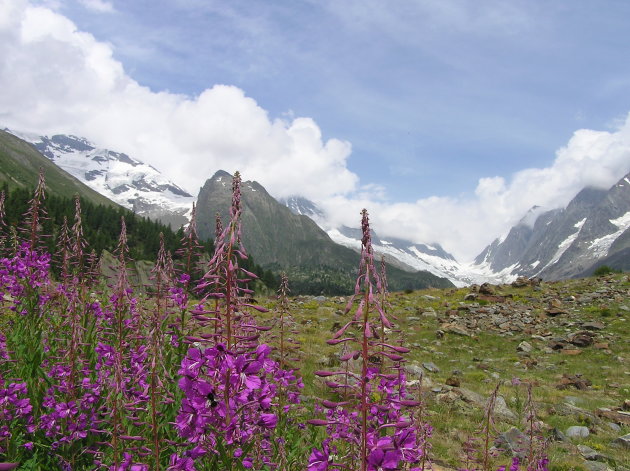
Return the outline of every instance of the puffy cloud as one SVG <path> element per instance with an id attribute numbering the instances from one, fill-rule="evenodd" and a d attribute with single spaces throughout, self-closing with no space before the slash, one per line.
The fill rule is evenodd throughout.
<path id="1" fill-rule="evenodd" d="M 548 209 L 563 207 L 584 187 L 591 186 L 608 189 L 630 171 L 630 113 L 616 131 L 596 131 L 584 129 L 576 131 L 567 144 L 557 151 L 555 160 L 549 167 L 525 169 L 516 173 L 508 180 L 500 176 L 480 178 L 473 197 L 431 197 L 411 203 L 384 203 L 371 198 L 359 198 L 348 201 L 340 197 L 321 203 L 332 214 L 331 225 L 346 223 L 356 227 L 359 220 L 357 214 L 359 207 L 364 206 L 370 210 L 373 228 L 381 235 L 401 237 L 416 242 L 440 243 L 460 260 L 471 260 L 488 244 L 515 224 L 535 205 Z"/>
<path id="2" fill-rule="evenodd" d="M 431 197 L 408 203 L 391 202 L 378 182 L 362 182 L 346 167 L 352 145 L 337 139 L 325 139 L 315 120 L 289 115 L 275 119 L 239 88 L 226 85 L 216 85 L 193 97 L 164 92 L 155 92 L 133 80 L 115 58 L 112 47 L 79 30 L 70 20 L 50 9 L 32 6 L 23 0 L 0 0 L 0 125 L 19 130 L 45 133 L 72 133 L 86 137 L 99 145 L 125 152 L 158 168 L 174 181 L 194 192 L 218 169 L 240 170 L 245 179 L 256 179 L 275 196 L 302 195 L 319 203 L 330 215 L 329 224 L 359 225 L 361 208 L 368 207 L 374 229 L 384 236 L 395 236 L 427 243 L 438 242 L 460 259 L 471 259 L 488 243 L 515 223 L 534 205 L 550 208 L 564 205 L 585 185 L 608 187 L 630 170 L 630 116 L 614 132 L 579 130 L 558 153 L 550 167 L 524 169 L 510 177 L 492 176 L 480 179 L 474 194 L 454 197 Z M 111 3 L 103 1 L 85 1 L 104 12 Z"/>
<path id="3" fill-rule="evenodd" d="M 112 47 L 77 29 L 76 25 L 60 14 L 46 8 L 0 0 L 0 86 L 4 92 L 0 95 L 0 124 L 14 129 L 44 133 L 73 133 L 86 137 L 100 145 L 123 151 L 153 165 L 175 181 L 194 192 L 218 169 L 239 170 L 246 176 L 258 180 L 277 196 L 300 194 L 310 198 L 320 198 L 353 191 L 359 178 L 347 169 L 346 161 L 352 149 L 349 143 L 335 139 L 325 140 L 318 125 L 310 118 L 272 119 L 255 101 L 234 86 L 216 85 L 193 98 L 166 92 L 154 92 L 138 83 L 126 74 L 120 62 L 114 59 Z M 91 1 L 90 5 L 104 7 L 108 3 Z"/>

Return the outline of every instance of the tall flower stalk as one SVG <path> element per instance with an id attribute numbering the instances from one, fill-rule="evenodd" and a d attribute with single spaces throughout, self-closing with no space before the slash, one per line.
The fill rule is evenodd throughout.
<path id="1" fill-rule="evenodd" d="M 314 449 L 310 457 L 308 469 L 314 471 L 322 471 L 335 468 L 354 469 L 363 471 L 383 469 L 401 469 L 419 461 L 422 455 L 422 449 L 418 448 L 418 428 L 404 411 L 409 407 L 416 406 L 420 403 L 407 396 L 404 376 L 396 366 L 387 367 L 383 360 L 390 360 L 397 366 L 403 359 L 402 354 L 409 352 L 408 348 L 388 343 L 383 336 L 393 327 L 381 305 L 383 289 L 381 278 L 375 268 L 367 210 L 362 210 L 362 250 L 355 290 L 346 307 L 346 315 L 356 305 L 353 317 L 327 342 L 332 345 L 342 344 L 353 345 L 341 358 L 342 362 L 358 361 L 358 368 L 347 368 L 337 371 L 317 371 L 316 375 L 328 379 L 327 383 L 334 391 L 341 388 L 348 391 L 342 402 L 324 400 L 321 405 L 327 410 L 325 419 L 311 419 L 310 424 L 326 427 L 328 434 L 320 449 Z M 340 376 L 346 380 L 343 384 L 331 379 Z M 374 396 L 382 396 L 380 401 L 373 401 Z"/>
<path id="2" fill-rule="evenodd" d="M 184 452 L 184 457 L 172 456 L 172 469 L 183 469 L 187 462 L 203 456 L 207 469 L 231 469 L 238 464 L 248 467 L 257 460 L 269 460 L 269 452 L 259 453 L 265 447 L 253 449 L 257 437 L 259 445 L 266 442 L 265 437 L 276 427 L 277 415 L 271 410 L 278 390 L 273 378 L 278 369 L 277 363 L 270 358 L 271 348 L 257 342 L 260 329 L 247 309 L 266 310 L 243 301 L 253 293 L 246 285 L 256 276 L 239 267 L 239 261 L 247 257 L 241 242 L 241 209 L 240 174 L 236 172 L 233 179 L 230 219 L 215 241 L 215 252 L 198 287 L 199 292 L 204 295 L 200 306 L 214 305 L 209 310 L 202 307 L 193 310 L 200 333 L 186 338 L 193 344 L 181 364 L 179 386 L 184 394 L 176 423 L 179 434 L 195 447 Z M 211 322 L 217 326 L 216 332 L 203 332 L 203 327 L 209 327 Z"/>

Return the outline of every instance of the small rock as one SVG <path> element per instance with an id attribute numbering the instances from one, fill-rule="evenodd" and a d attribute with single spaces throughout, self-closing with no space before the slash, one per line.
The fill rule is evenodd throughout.
<path id="1" fill-rule="evenodd" d="M 592 385 L 591 381 L 583 377 L 579 374 L 573 375 L 564 374 L 560 381 L 556 386 L 557 389 L 567 389 L 570 387 L 574 387 L 579 390 L 585 390 Z"/>
<path id="2" fill-rule="evenodd" d="M 583 467 L 588 471 L 613 471 L 606 463 L 595 461 L 586 461 L 583 463 Z"/>
<path id="3" fill-rule="evenodd" d="M 495 290 L 491 284 L 487 283 L 483 283 L 479 288 L 479 293 L 482 294 L 489 295 L 493 295 L 495 294 Z"/>
<path id="4" fill-rule="evenodd" d="M 506 432 L 499 435 L 495 441 L 497 447 L 501 449 L 510 455 L 520 458 L 525 458 L 527 454 L 527 450 L 529 449 L 529 439 L 525 434 L 513 426 L 511 429 Z"/>
<path id="5" fill-rule="evenodd" d="M 504 398 L 501 396 L 497 396 L 493 410 L 494 414 L 503 418 L 511 420 L 517 420 L 516 414 L 509 409 Z"/>
<path id="6" fill-rule="evenodd" d="M 420 317 L 414 316 L 409 316 L 406 318 L 408 323 L 416 323 L 420 321 L 421 320 Z"/>
<path id="7" fill-rule="evenodd" d="M 405 366 L 404 369 L 408 376 L 407 384 L 409 385 L 413 381 L 417 383 L 421 378 L 422 382 L 421 384 L 422 388 L 427 389 L 433 387 L 433 383 L 431 379 L 426 375 L 422 367 L 416 364 L 412 363 Z"/>
<path id="8" fill-rule="evenodd" d="M 459 378 L 455 376 L 452 376 L 446 379 L 446 385 L 454 387 L 460 387 L 460 385 L 461 383 Z"/>
<path id="9" fill-rule="evenodd" d="M 606 422 L 606 424 L 612 431 L 617 433 L 620 432 L 621 432 L 621 426 L 613 422 Z"/>
<path id="10" fill-rule="evenodd" d="M 464 298 L 465 301 L 473 301 L 477 299 L 478 295 L 477 293 L 468 293 Z"/>
<path id="11" fill-rule="evenodd" d="M 533 348 L 532 345 L 525 341 L 522 341 L 517 347 L 517 351 L 520 352 L 529 353 L 531 352 Z"/>
<path id="12" fill-rule="evenodd" d="M 555 317 L 566 313 L 566 311 L 562 309 L 551 307 L 553 308 L 547 308 L 545 311 L 547 315 L 551 317 Z"/>
<path id="13" fill-rule="evenodd" d="M 554 428 L 553 428 L 550 433 L 550 438 L 554 441 L 556 441 L 567 442 L 568 440 L 564 433 L 559 430 L 560 429 Z"/>
<path id="14" fill-rule="evenodd" d="M 602 460 L 606 459 L 606 456 L 585 445 L 579 444 L 577 446 L 579 452 L 584 459 L 594 461 Z"/>
<path id="15" fill-rule="evenodd" d="M 566 347 L 567 343 L 567 341 L 563 338 L 558 337 L 551 340 L 548 345 L 550 349 L 557 350 L 561 350 Z"/>
<path id="16" fill-rule="evenodd" d="M 461 326 L 457 324 L 453 323 L 448 323 L 441 326 L 441 329 L 445 332 L 468 337 L 471 337 L 472 335 L 468 330 Z"/>
<path id="17" fill-rule="evenodd" d="M 424 362 L 423 364 L 422 362 L 422 367 L 428 371 L 432 373 L 439 373 L 440 371 L 439 367 L 432 362 Z"/>
<path id="18" fill-rule="evenodd" d="M 592 331 L 598 330 L 602 330 L 606 327 L 604 324 L 600 322 L 595 321 L 593 322 L 587 322 L 583 324 L 582 323 L 582 328 L 586 329 L 587 330 L 594 330 Z"/>
<path id="19" fill-rule="evenodd" d="M 587 331 L 582 331 L 573 334 L 569 336 L 568 341 L 572 344 L 576 346 L 584 348 L 592 345 L 594 341 L 592 332 Z"/>
<path id="20" fill-rule="evenodd" d="M 583 438 L 588 437 L 590 433 L 588 428 L 584 426 L 571 426 L 566 430 L 565 435 L 569 438 Z"/>
<path id="21" fill-rule="evenodd" d="M 617 438 L 617 439 L 613 440 L 612 444 L 615 445 L 621 446 L 623 448 L 630 449 L 630 433 L 628 434 L 627 434 Z"/>
<path id="22" fill-rule="evenodd" d="M 573 356 L 581 354 L 581 351 L 577 349 L 564 349 L 560 351 L 562 354 L 569 355 Z"/>
<path id="23" fill-rule="evenodd" d="M 529 279 L 525 277 L 521 276 L 519 276 L 511 285 L 514 287 L 519 288 L 528 286 L 530 283 Z"/>
<path id="24" fill-rule="evenodd" d="M 318 302 L 324 302 L 328 299 L 324 296 L 317 296 L 313 298 L 313 299 Z"/>

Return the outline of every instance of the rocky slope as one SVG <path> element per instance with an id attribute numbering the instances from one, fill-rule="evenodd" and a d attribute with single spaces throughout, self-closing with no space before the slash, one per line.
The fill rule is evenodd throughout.
<path id="1" fill-rule="evenodd" d="M 586 188 L 579 192 L 566 208 L 545 211 L 535 208 L 502 239 L 497 239 L 476 258 L 475 263 L 480 267 L 485 267 L 494 272 L 502 271 L 512 277 L 517 275 L 529 277 L 538 276 L 552 280 L 574 277 L 592 273 L 597 266 L 604 264 L 620 269 L 629 269 L 628 255 L 630 251 L 630 173 L 608 190 Z"/>
<path id="2" fill-rule="evenodd" d="M 431 290 L 392 294 L 389 299 L 388 313 L 395 317 L 397 326 L 404 335 L 403 345 L 410 348 L 405 365 L 408 383 L 424 386 L 416 394 L 422 398 L 428 422 L 434 425 L 430 455 L 433 470 L 452 471 L 466 467 L 461 460 L 464 446 L 483 446 L 483 419 L 490 395 L 498 388 L 493 410 L 493 426 L 489 443 L 495 457 L 491 469 L 510 463 L 512 457 L 527 455 L 528 425 L 527 389 L 531 385 L 538 433 L 545 439 L 551 470 L 627 470 L 630 465 L 630 400 L 630 372 L 628 368 L 630 345 L 627 341 L 627 321 L 630 314 L 630 280 L 627 274 L 549 282 L 539 281 L 498 285 L 484 285 L 458 289 Z M 338 348 L 324 343 L 346 320 L 342 314 L 347 298 L 299 298 L 291 305 L 292 316 L 306 329 L 302 337 L 308 339 L 302 347 L 306 354 L 305 364 L 316 363 L 308 369 L 333 369 L 340 364 Z M 323 390 L 325 378 L 315 379 L 304 389 Z"/>

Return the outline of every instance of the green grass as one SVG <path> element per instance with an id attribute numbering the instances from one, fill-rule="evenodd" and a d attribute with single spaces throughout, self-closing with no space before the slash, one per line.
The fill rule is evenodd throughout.
<path id="1" fill-rule="evenodd" d="M 582 459 L 578 454 L 575 445 L 583 443 L 612 457 L 618 465 L 630 467 L 630 456 L 621 449 L 610 446 L 612 440 L 630 431 L 627 426 L 617 433 L 605 425 L 592 424 L 587 415 L 560 415 L 562 404 L 574 397 L 579 398 L 575 405 L 591 413 L 602 407 L 620 406 L 630 395 L 630 369 L 626 366 L 630 355 L 630 346 L 627 340 L 627 323 L 630 313 L 619 308 L 623 305 L 630 306 L 628 275 L 615 275 L 613 279 L 617 295 L 613 300 L 595 299 L 588 306 L 566 301 L 563 306 L 569 313 L 550 320 L 544 313 L 549 299 L 594 292 L 605 285 L 593 278 L 543 284 L 539 289 L 502 286 L 497 289 L 500 294 L 508 297 L 507 304 L 513 308 L 527 307 L 534 317 L 538 316 L 551 333 L 550 338 L 578 331 L 582 322 L 599 321 L 605 324 L 605 329 L 597 334 L 598 341 L 608 342 L 610 350 L 597 349 L 592 346 L 581 348 L 581 354 L 574 356 L 557 353 L 544 353 L 548 342 L 534 338 L 526 332 L 516 332 L 511 335 L 499 335 L 497 331 L 474 332 L 474 336 L 465 337 L 448 334 L 439 339 L 436 335 L 442 321 L 448 321 L 447 311 L 459 307 L 467 293 L 467 289 L 426 290 L 391 293 L 389 313 L 397 318 L 397 325 L 403 333 L 404 344 L 412 349 L 407 356 L 409 364 L 432 362 L 440 368 L 438 373 L 426 373 L 436 386 L 446 391 L 445 382 L 458 369 L 461 386 L 487 397 L 499 381 L 505 382 L 499 391 L 511 410 L 522 417 L 525 398 L 524 387 L 517 393 L 510 380 L 516 377 L 534 384 L 534 399 L 547 435 L 554 427 L 564 432 L 570 425 L 589 425 L 596 428 L 589 437 L 568 444 L 552 441 L 549 450 L 554 470 L 581 469 Z M 305 384 L 305 395 L 312 398 L 327 393 L 313 374 L 315 370 L 332 367 L 340 349 L 326 345 L 336 323 L 342 325 L 349 319 L 342 314 L 347 297 L 332 297 L 321 303 L 307 297 L 292 300 L 291 311 L 298 325 L 303 359 L 300 364 Z M 427 413 L 434 428 L 431 456 L 442 464 L 454 466 L 468 435 L 475 434 L 482 419 L 482 409 L 459 400 L 452 402 L 445 401 L 440 393 L 425 391 Z M 555 388 L 564 374 L 581 374 L 594 384 L 586 390 L 580 392 L 574 388 L 563 390 Z M 528 366 L 515 347 L 525 339 L 534 347 L 530 357 L 538 363 Z M 520 424 L 497 421 L 497 431 L 504 431 Z M 425 316 L 421 313 L 433 309 L 437 317 Z M 489 303 L 482 308 L 491 308 L 494 303 Z"/>

